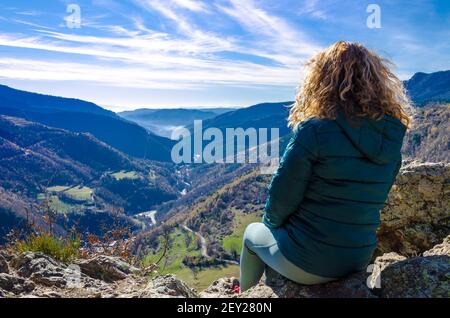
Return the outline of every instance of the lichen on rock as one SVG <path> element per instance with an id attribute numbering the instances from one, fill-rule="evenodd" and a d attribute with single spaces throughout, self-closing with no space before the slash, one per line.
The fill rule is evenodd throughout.
<path id="1" fill-rule="evenodd" d="M 405 256 L 416 256 L 438 244 L 450 233 L 450 163 L 422 163 L 414 161 L 405 162 L 400 172 L 389 195 L 385 208 L 381 212 L 381 225 L 378 232 L 378 244 L 375 256 L 380 256 L 386 253 L 395 252 Z"/>

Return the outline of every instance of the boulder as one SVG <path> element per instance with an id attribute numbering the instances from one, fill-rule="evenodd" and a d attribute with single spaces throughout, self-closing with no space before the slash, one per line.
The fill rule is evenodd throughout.
<path id="1" fill-rule="evenodd" d="M 136 268 L 125 262 L 119 258 L 108 256 L 100 255 L 93 258 L 76 262 L 75 264 L 79 266 L 81 270 L 81 272 L 90 277 L 95 279 L 99 279 L 109 283 L 114 282 L 120 280 L 126 279 L 128 275 L 133 274 L 137 274 L 141 271 Z"/>
<path id="2" fill-rule="evenodd" d="M 33 283 L 23 278 L 17 277 L 14 276 L 6 273 L 0 273 L 0 291 L 1 289 L 5 295 L 5 291 L 6 292 L 12 293 L 18 295 L 24 293 L 28 293 L 34 290 L 35 286 Z"/>
<path id="3" fill-rule="evenodd" d="M 185 283 L 178 279 L 173 275 L 166 275 L 155 278 L 151 281 L 144 290 L 140 293 L 138 297 L 143 298 L 194 298 L 198 297 L 197 293 L 186 285 Z"/>
<path id="4" fill-rule="evenodd" d="M 279 275 L 266 282 L 266 284 L 262 283 L 248 290 L 239 296 L 243 298 L 371 298 L 375 297 L 372 293 L 366 282 L 370 274 L 363 272 L 351 275 L 345 279 L 323 284 L 308 286 L 295 283 Z"/>
<path id="5" fill-rule="evenodd" d="M 406 257 L 400 255 L 394 252 L 390 252 L 392 253 L 387 253 L 381 256 L 376 258 L 373 264 L 369 266 L 368 271 L 371 272 L 371 276 L 368 279 L 369 288 L 374 289 L 381 288 L 381 272 L 387 267 L 391 265 L 400 261 L 406 260 Z"/>
<path id="6" fill-rule="evenodd" d="M 322 298 L 327 297 L 340 298 L 372 298 L 376 297 L 387 298 L 402 298 L 407 297 L 422 298 L 439 297 L 450 298 L 450 257 L 448 253 L 450 246 L 450 238 L 447 237 L 444 242 L 425 252 L 424 256 L 408 258 L 395 253 L 388 253 L 375 259 L 375 263 L 368 267 L 368 273 L 363 272 L 354 274 L 344 279 L 324 284 L 309 286 L 297 284 L 279 275 L 269 275 L 271 279 L 254 287 L 243 293 L 238 297 L 249 298 Z"/>
<path id="7" fill-rule="evenodd" d="M 55 286 L 60 288 L 66 286 L 67 283 L 65 278 L 66 268 L 64 264 L 59 263 L 47 255 L 40 253 L 28 252 L 21 254 L 12 259 L 11 263 L 13 267 L 21 277 L 28 278 L 32 281 L 38 284 L 50 287 Z"/>
<path id="8" fill-rule="evenodd" d="M 237 297 L 237 295 L 232 288 L 239 283 L 239 280 L 233 277 L 231 278 L 221 278 L 217 280 L 204 291 L 200 292 L 199 296 L 202 298 L 218 298 Z"/>
<path id="9" fill-rule="evenodd" d="M 414 161 L 404 162 L 404 163 L 390 193 L 385 207 L 381 212 L 381 225 L 378 232 L 378 244 L 375 256 L 379 256 L 389 252 L 395 252 L 408 257 L 420 255 L 425 251 L 440 243 L 450 232 L 450 220 L 447 215 L 450 208 L 450 163 L 421 163 Z"/>
<path id="10" fill-rule="evenodd" d="M 435 255 L 437 256 L 417 257 L 412 258 L 387 266 L 381 273 L 381 289 L 379 292 L 380 297 L 387 298 L 434 298 L 438 297 L 445 298 L 450 298 L 450 257 L 446 255 Z"/>

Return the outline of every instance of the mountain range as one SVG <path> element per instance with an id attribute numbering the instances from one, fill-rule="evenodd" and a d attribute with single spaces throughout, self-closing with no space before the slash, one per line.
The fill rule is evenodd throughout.
<path id="1" fill-rule="evenodd" d="M 435 102 L 442 103 L 450 103 L 450 70 L 445 71 L 436 72 L 428 74 L 420 72 L 415 74 L 411 79 L 405 81 L 405 87 L 407 90 L 410 97 L 417 107 L 424 106 L 427 104 Z"/>
<path id="2" fill-rule="evenodd" d="M 9 230 L 25 219 L 25 211 L 30 210 L 37 217 L 36 206 L 45 200 L 59 215 L 66 215 L 84 231 L 100 232 L 103 224 L 112 224 L 115 215 L 138 231 L 143 225 L 135 215 L 157 209 L 159 220 L 186 220 L 192 228 L 199 231 L 202 224 L 210 225 L 212 232 L 211 239 L 221 242 L 222 236 L 234 236 L 241 228 L 229 232 L 220 227 L 221 222 L 235 223 L 234 216 L 244 223 L 255 218 L 264 200 L 264 185 L 268 178 L 260 177 L 252 171 L 258 167 L 246 164 L 216 165 L 176 165 L 170 162 L 170 152 L 175 141 L 157 135 L 156 127 L 166 133 L 174 127 L 184 126 L 191 130 L 194 119 L 203 119 L 203 128 L 216 127 L 223 131 L 227 128 L 279 128 L 281 140 L 280 153 L 289 138 L 290 131 L 286 124 L 290 102 L 264 103 L 237 109 L 216 108 L 202 109 L 144 109 L 116 114 L 92 103 L 79 100 L 31 93 L 0 85 L 0 237 L 4 237 Z M 406 138 L 403 152 L 405 157 L 429 161 L 449 161 L 449 110 L 450 70 L 431 74 L 418 73 L 404 83 L 416 106 L 413 126 Z M 209 199 L 218 191 L 228 187 L 234 197 L 221 196 L 221 200 Z M 232 200 L 234 208 L 233 213 L 227 212 L 223 200 Z M 243 208 L 253 213 L 244 215 L 235 209 Z M 190 207 L 197 210 L 192 216 L 185 213 Z M 225 249 L 225 256 L 233 249 Z"/>
<path id="3" fill-rule="evenodd" d="M 228 112 L 233 109 L 222 108 L 192 109 L 181 108 L 177 109 L 140 109 L 132 111 L 126 111 L 117 114 L 120 116 L 136 123 L 156 134 L 164 137 L 171 138 L 172 133 L 176 128 L 187 126 L 191 124 L 196 120 L 204 120 L 212 118 L 223 113 Z"/>
<path id="4" fill-rule="evenodd" d="M 174 128 L 181 126 L 186 126 L 192 130 L 192 126 L 195 119 L 199 120 L 203 120 L 203 128 L 215 127 L 220 129 L 241 127 L 245 129 L 251 127 L 257 128 L 264 127 L 276 127 L 280 129 L 280 137 L 290 132 L 286 125 L 286 120 L 289 111 L 288 106 L 292 105 L 293 101 L 269 103 L 263 103 L 244 108 L 230 109 L 225 108 L 191 109 L 141 109 L 119 113 L 120 116 L 135 122 L 155 133 L 169 137 Z M 408 94 L 415 106 L 419 107 L 423 107 L 431 103 L 450 103 L 450 70 L 426 74 L 428 73 L 417 73 L 408 80 L 404 82 Z"/>
<path id="5" fill-rule="evenodd" d="M 65 220 L 61 219 L 65 214 L 70 223 L 76 223 L 81 232 L 99 233 L 103 227 L 119 221 L 135 228 L 140 226 L 133 217 L 136 213 L 148 211 L 162 202 L 175 199 L 179 194 L 178 179 L 173 172 L 171 164 L 135 159 L 119 151 L 88 133 L 76 133 L 15 117 L 0 115 L 0 242 L 12 228 L 17 228 L 24 224 L 25 216 L 38 220 L 40 211 L 37 207 L 44 200 L 58 216 L 60 227 Z M 25 215 L 27 209 L 30 215 Z"/>
<path id="6" fill-rule="evenodd" d="M 171 140 L 153 134 L 135 123 L 125 120 L 114 113 L 92 103 L 74 99 L 50 96 L 27 92 L 0 85 L 0 114 L 18 117 L 50 126 L 76 132 L 85 132 L 90 133 L 100 140 L 129 155 L 135 157 L 161 161 L 170 161 L 170 151 L 173 144 Z"/>

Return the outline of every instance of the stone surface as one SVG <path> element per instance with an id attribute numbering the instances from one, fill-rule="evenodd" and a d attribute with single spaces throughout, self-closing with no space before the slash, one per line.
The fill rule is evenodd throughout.
<path id="1" fill-rule="evenodd" d="M 183 282 L 178 279 L 173 275 L 164 275 L 166 276 L 161 276 L 154 279 L 149 283 L 145 289 L 139 296 L 141 298 L 166 298 L 173 297 L 194 298 L 199 296 L 190 288 Z"/>
<path id="2" fill-rule="evenodd" d="M 376 258 L 371 268 L 371 276 L 369 280 L 368 279 L 369 288 L 374 289 L 381 288 L 381 272 L 388 266 L 400 261 L 406 260 L 406 257 L 400 255 L 394 252 L 390 252 L 392 253 L 387 253 L 381 256 Z"/>
<path id="3" fill-rule="evenodd" d="M 0 255 L 0 273 L 9 273 L 9 266 L 7 261 L 5 257 L 1 254 Z"/>
<path id="4" fill-rule="evenodd" d="M 450 257 L 446 253 L 450 247 L 450 240 L 447 236 L 445 241 L 423 254 L 427 256 L 407 258 L 396 253 L 388 253 L 376 259 L 372 269 L 372 274 L 366 273 L 357 273 L 342 280 L 324 284 L 311 286 L 300 285 L 290 281 L 278 275 L 271 279 L 252 288 L 240 295 L 240 297 L 248 298 L 303 298 L 307 297 L 320 298 L 326 297 L 341 298 L 371 298 L 375 297 L 388 298 L 396 298 L 411 297 L 418 298 L 441 297 L 450 298 Z"/>
<path id="5" fill-rule="evenodd" d="M 11 262 L 19 276 L 27 278 L 36 283 L 41 285 L 63 287 L 66 285 L 65 272 L 66 266 L 57 262 L 49 256 L 39 253 L 28 252 L 17 256 Z"/>
<path id="6" fill-rule="evenodd" d="M 221 278 L 217 280 L 205 290 L 199 294 L 201 298 L 215 298 L 234 297 L 239 296 L 234 292 L 233 287 L 240 282 L 238 279 L 232 277 L 230 278 Z"/>
<path id="7" fill-rule="evenodd" d="M 379 293 L 380 297 L 387 298 L 430 298 L 439 297 L 450 298 L 450 257 L 445 255 L 436 255 L 438 256 L 416 257 L 398 262 L 385 268 L 381 273 L 381 289 Z"/>
<path id="8" fill-rule="evenodd" d="M 450 220 L 449 216 L 450 206 L 450 164 L 440 163 L 421 163 L 413 161 L 404 163 L 392 189 L 385 207 L 381 213 L 381 224 L 378 234 L 378 246 L 375 256 L 379 256 L 385 253 L 394 252 L 410 257 L 420 255 L 425 251 L 440 243 L 450 232 Z"/>
<path id="9" fill-rule="evenodd" d="M 8 274 L 4 273 L 0 273 L 0 289 L 4 291 L 12 293 L 18 295 L 22 293 L 28 293 L 34 290 L 35 286 L 33 283 L 25 279 Z"/>
<path id="10" fill-rule="evenodd" d="M 430 256 L 443 255 L 450 256 L 450 235 L 445 238 L 443 243 L 438 245 L 437 245 L 431 249 L 423 253 L 423 256 Z"/>
<path id="11" fill-rule="evenodd" d="M 82 272 L 87 275 L 91 277 L 96 279 L 100 279 L 106 282 L 112 282 L 125 279 L 128 275 L 139 272 L 139 269 L 136 268 L 125 262 L 119 258 L 108 256 L 101 255 L 87 260 L 83 260 L 76 263 L 80 268 Z"/>
<path id="12" fill-rule="evenodd" d="M 62 264 L 38 253 L 27 253 L 13 257 L 10 263 L 10 274 L 0 272 L 0 297 L 64 298 L 68 297 L 87 298 L 151 298 L 180 297 L 229 298 L 233 297 L 254 298 L 330 298 L 419 297 L 450 297 L 450 258 L 448 254 L 450 239 L 446 238 L 443 243 L 436 246 L 419 257 L 406 258 L 396 253 L 387 253 L 375 260 L 372 271 L 357 273 L 344 279 L 324 284 L 311 286 L 300 285 L 290 281 L 277 274 L 268 275 L 270 278 L 240 295 L 234 293 L 233 288 L 237 281 L 233 278 L 221 278 L 204 291 L 198 294 L 173 275 L 159 276 L 149 281 L 147 277 L 138 275 L 131 269 L 123 279 L 107 283 L 103 279 L 96 279 L 83 274 L 78 266 Z M 126 264 L 126 268 L 133 266 Z"/>
<path id="13" fill-rule="evenodd" d="M 284 278 L 280 275 L 269 282 L 267 284 L 261 283 L 256 287 L 252 288 L 240 295 L 243 298 L 371 298 L 375 297 L 367 285 L 366 282 L 370 274 L 362 272 L 354 274 L 345 279 L 323 284 L 310 286 L 297 284 Z"/>

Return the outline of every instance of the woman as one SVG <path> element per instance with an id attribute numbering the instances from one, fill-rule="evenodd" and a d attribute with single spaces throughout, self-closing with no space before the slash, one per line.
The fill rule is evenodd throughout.
<path id="1" fill-rule="evenodd" d="M 251 223 L 245 231 L 241 259 L 241 292 L 259 283 L 266 265 L 292 281 L 302 284 L 318 284 L 338 279 L 357 271 L 365 270 L 370 261 L 376 245 L 376 230 L 380 223 L 380 212 L 401 165 L 401 149 L 404 136 L 410 120 L 405 110 L 408 104 L 402 82 L 389 70 L 390 63 L 360 44 L 339 41 L 310 60 L 307 65 L 309 69 L 304 83 L 290 112 L 289 125 L 295 130 L 269 188 L 269 194 L 262 223 Z"/>

